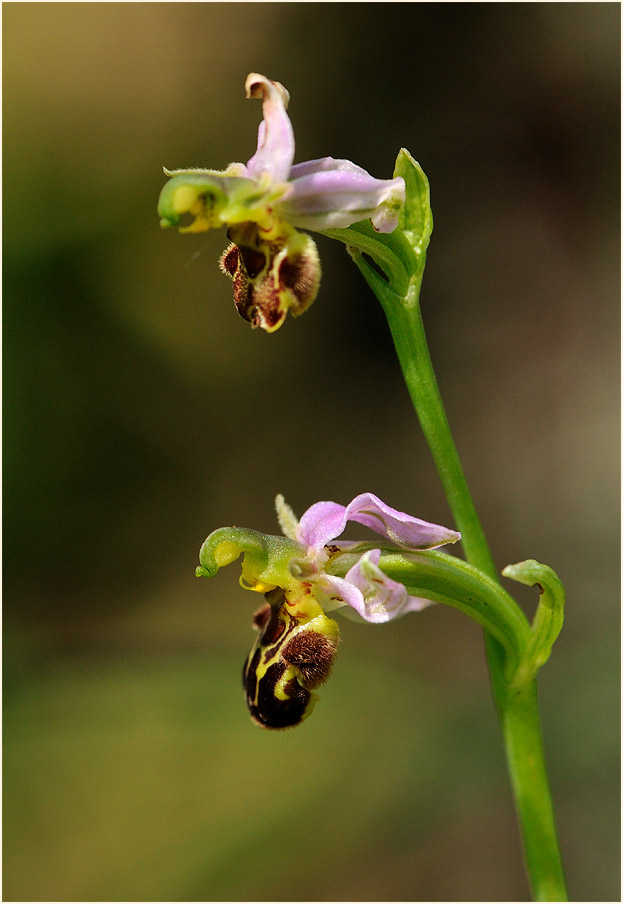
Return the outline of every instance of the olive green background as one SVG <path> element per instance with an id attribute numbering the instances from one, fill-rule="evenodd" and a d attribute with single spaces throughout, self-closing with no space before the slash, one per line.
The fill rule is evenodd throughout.
<path id="1" fill-rule="evenodd" d="M 326 155 L 349 158 L 379 177 L 390 177 L 398 147 L 407 146 L 430 177 L 435 224 L 421 299 L 431 350 L 464 465 L 499 567 L 532 556 L 555 567 L 569 591 L 566 625 L 540 680 L 545 742 L 571 897 L 576 900 L 619 900 L 619 418 L 619 4 L 5 3 L 4 17 L 4 900 L 514 900 L 527 898 L 518 836 L 477 625 L 440 605 L 386 627 L 343 624 L 341 655 L 312 717 L 300 729 L 271 735 L 250 724 L 242 699 L 239 673 L 252 640 L 251 614 L 261 600 L 238 587 L 238 567 L 225 568 L 212 582 L 194 579 L 198 548 L 209 531 L 231 523 L 277 533 L 272 499 L 281 491 L 298 513 L 320 498 L 344 502 L 366 490 L 421 518 L 452 523 L 397 366 L 381 310 L 339 244 L 318 238 L 324 274 L 319 298 L 307 313 L 271 336 L 252 330 L 234 313 L 229 282 L 216 267 L 225 235 L 184 236 L 159 230 L 155 207 L 165 167 L 222 167 L 253 154 L 261 105 L 244 99 L 243 80 L 254 69 L 288 86 L 299 161 Z M 531 613 L 535 595 L 521 587 L 518 597 Z"/>

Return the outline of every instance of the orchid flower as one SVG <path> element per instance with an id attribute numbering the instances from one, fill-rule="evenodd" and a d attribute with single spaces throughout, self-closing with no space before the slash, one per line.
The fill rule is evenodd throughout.
<path id="1" fill-rule="evenodd" d="M 311 237 L 298 229 L 318 231 L 347 227 L 368 217 L 377 232 L 390 233 L 395 229 L 405 198 L 405 183 L 402 177 L 386 180 L 375 179 L 365 170 L 350 161 L 325 157 L 293 165 L 295 147 L 293 129 L 286 111 L 290 95 L 282 85 L 256 73 L 250 73 L 245 84 L 247 98 L 262 99 L 263 119 L 259 127 L 257 149 L 247 163 L 232 163 L 223 171 L 206 169 L 164 170 L 170 179 L 161 192 L 158 207 L 161 227 L 179 226 L 184 214 L 194 217 L 191 223 L 180 227 L 180 232 L 201 232 L 226 225 L 231 243 L 221 257 L 221 269 L 233 279 L 234 301 L 239 314 L 254 326 L 272 332 L 281 326 L 289 309 L 296 317 L 309 307 L 317 295 L 321 274 L 317 248 Z"/>
<path id="2" fill-rule="evenodd" d="M 309 507 L 299 522 L 281 495 L 276 498 L 277 514 L 285 536 L 277 537 L 239 528 L 222 528 L 212 533 L 202 546 L 197 576 L 213 576 L 221 566 L 231 563 L 243 553 L 241 586 L 265 594 L 265 603 L 253 617 L 259 635 L 244 667 L 243 683 L 251 717 L 266 728 L 284 728 L 297 724 L 309 715 L 316 699 L 311 691 L 327 679 L 339 644 L 339 626 L 325 614 L 341 607 L 370 623 L 386 622 L 429 605 L 434 601 L 410 595 L 405 586 L 384 573 L 379 566 L 381 553 L 404 553 L 435 548 L 461 539 L 456 531 L 424 521 L 391 508 L 370 492 L 355 497 L 347 506 L 325 500 Z M 349 520 L 364 525 L 384 538 L 382 544 L 338 540 Z M 336 560 L 344 555 L 350 564 L 343 577 L 334 574 Z"/>

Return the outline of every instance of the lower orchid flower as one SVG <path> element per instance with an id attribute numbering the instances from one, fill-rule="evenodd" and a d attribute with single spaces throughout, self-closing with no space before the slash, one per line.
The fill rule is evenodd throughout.
<path id="1" fill-rule="evenodd" d="M 281 326 L 289 309 L 296 317 L 309 307 L 317 295 L 321 273 L 316 245 L 310 236 L 297 230 L 306 229 L 319 232 L 348 226 L 369 218 L 376 232 L 389 233 L 395 229 L 405 198 L 405 183 L 402 177 L 386 180 L 375 179 L 366 170 L 347 160 L 325 157 L 293 165 L 295 147 L 293 129 L 286 111 L 290 95 L 282 85 L 256 73 L 250 73 L 245 84 L 247 97 L 263 99 L 263 120 L 259 129 L 256 154 L 246 163 L 232 163 L 223 171 L 207 169 L 164 170 L 170 179 L 161 192 L 158 207 L 161 227 L 179 226 L 183 215 L 194 217 L 190 225 L 180 226 L 180 232 L 202 232 L 226 225 L 231 243 L 221 257 L 221 268 L 233 281 L 234 301 L 239 314 L 254 326 L 272 332 Z"/>
<path id="2" fill-rule="evenodd" d="M 433 600 L 412 596 L 403 584 L 387 576 L 379 566 L 382 553 L 388 554 L 430 550 L 461 539 L 456 531 L 421 520 L 391 508 L 370 492 L 357 496 L 346 506 L 327 501 L 314 504 L 306 511 L 299 522 L 280 495 L 276 501 L 278 517 L 284 536 L 269 536 L 247 529 L 223 528 L 212 533 L 202 546 L 197 576 L 213 576 L 221 566 L 231 563 L 243 553 L 241 586 L 265 594 L 265 603 L 253 617 L 258 636 L 244 666 L 243 684 L 251 718 L 262 727 L 280 729 L 298 724 L 310 714 L 317 696 L 312 691 L 328 678 L 339 644 L 339 625 L 325 614 L 340 608 L 367 622 L 382 623 L 430 605 Z M 384 542 L 338 541 L 349 520 L 360 523 L 380 535 Z M 334 573 L 340 556 L 349 564 L 343 576 Z"/>

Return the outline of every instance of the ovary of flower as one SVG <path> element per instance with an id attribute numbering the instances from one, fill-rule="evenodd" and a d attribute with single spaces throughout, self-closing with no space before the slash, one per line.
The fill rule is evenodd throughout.
<path id="1" fill-rule="evenodd" d="M 311 237 L 297 229 L 308 229 L 320 232 L 335 228 L 345 228 L 368 217 L 377 231 L 387 233 L 396 228 L 405 197 L 404 179 L 378 180 L 351 161 L 325 157 L 293 165 L 295 144 L 292 126 L 286 111 L 290 95 L 282 85 L 256 73 L 250 73 L 245 84 L 247 97 L 262 99 L 263 118 L 258 131 L 257 150 L 247 163 L 232 163 L 223 171 L 200 169 L 165 171 L 171 178 L 161 192 L 158 208 L 162 227 L 179 226 L 180 232 L 200 232 L 226 225 L 231 243 L 221 258 L 221 268 L 233 281 L 235 305 L 240 315 L 254 326 L 272 332 L 280 327 L 289 311 L 296 317 L 304 312 L 316 298 L 320 282 L 321 272 L 317 249 Z M 186 214 L 194 218 L 189 225 L 180 226 L 181 219 Z"/>

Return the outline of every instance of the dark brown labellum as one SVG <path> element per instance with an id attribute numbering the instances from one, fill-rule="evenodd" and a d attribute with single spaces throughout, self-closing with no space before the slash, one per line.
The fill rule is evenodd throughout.
<path id="1" fill-rule="evenodd" d="M 282 729 L 299 724 L 310 713 L 315 701 L 312 691 L 327 679 L 337 652 L 339 634 L 336 623 L 323 614 L 305 619 L 296 618 L 290 614 L 283 592 L 277 589 L 266 594 L 266 604 L 254 614 L 254 626 L 259 634 L 243 670 L 243 687 L 251 718 L 264 728 Z"/>

